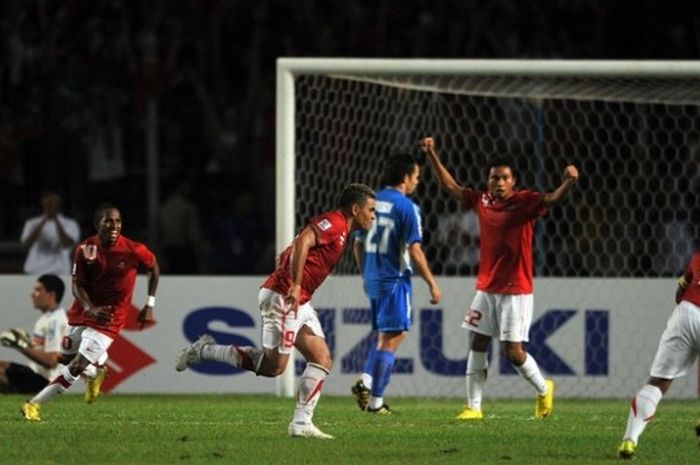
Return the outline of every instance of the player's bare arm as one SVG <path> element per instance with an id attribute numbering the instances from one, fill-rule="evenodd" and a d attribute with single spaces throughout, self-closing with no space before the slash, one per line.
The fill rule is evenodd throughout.
<path id="1" fill-rule="evenodd" d="M 78 299 L 88 315 L 93 318 L 102 323 L 108 322 L 112 319 L 111 306 L 95 306 L 92 302 L 85 288 L 73 280 L 72 285 L 72 291 L 75 298 Z"/>
<path id="2" fill-rule="evenodd" d="M 29 346 L 20 351 L 29 359 L 47 369 L 51 369 L 57 366 L 61 361 L 61 356 L 60 352 L 46 352 L 39 347 Z"/>
<path id="3" fill-rule="evenodd" d="M 353 254 L 354 260 L 360 274 L 362 274 L 363 266 L 363 256 L 364 246 L 362 240 L 355 240 L 353 246 Z"/>
<path id="4" fill-rule="evenodd" d="M 438 304 L 442 297 L 442 291 L 429 266 L 421 245 L 419 242 L 414 242 L 409 248 L 409 254 L 414 265 L 415 265 L 418 272 L 428 285 L 431 295 L 430 304 Z"/>
<path id="5" fill-rule="evenodd" d="M 155 298 L 159 281 L 160 269 L 157 260 L 154 260 L 153 266 L 147 271 L 148 275 L 148 298 L 146 303 L 140 312 L 137 319 L 141 324 L 141 329 L 147 324 L 153 323 L 155 321 L 153 313 L 155 302 Z"/>
<path id="6" fill-rule="evenodd" d="M 68 234 L 65 230 L 61 221 L 59 221 L 58 217 L 54 217 L 54 220 L 62 247 L 70 247 L 76 244 L 76 241 L 71 237 Z"/>
<path id="7" fill-rule="evenodd" d="M 312 226 L 307 226 L 293 241 L 290 265 L 291 280 L 292 282 L 285 299 L 288 311 L 296 311 L 298 306 L 304 267 L 305 265 L 309 250 L 317 244 L 316 233 Z"/>
<path id="8" fill-rule="evenodd" d="M 437 152 L 435 141 L 433 137 L 425 137 L 419 141 L 419 145 L 423 151 L 427 154 L 429 160 L 438 177 L 438 179 L 443 190 L 447 191 L 450 195 L 460 201 L 462 200 L 462 194 L 463 188 L 453 177 L 442 163 Z"/>
<path id="9" fill-rule="evenodd" d="M 546 193 L 543 197 L 543 203 L 546 205 L 551 205 L 558 202 L 564 198 L 574 186 L 578 179 L 579 175 L 578 169 L 573 165 L 568 165 L 564 172 L 564 178 L 560 186 L 552 192 Z"/>
<path id="10" fill-rule="evenodd" d="M 684 280 L 684 276 L 682 276 L 679 280 L 677 288 L 675 294 L 675 303 L 678 304 L 683 300 L 683 296 L 684 296 L 687 285 L 688 284 L 682 280 Z"/>
<path id="11" fill-rule="evenodd" d="M 22 242 L 22 246 L 27 248 L 30 247 L 37 241 L 44 226 L 48 220 L 48 216 L 42 215 L 41 219 L 30 233 Z"/>

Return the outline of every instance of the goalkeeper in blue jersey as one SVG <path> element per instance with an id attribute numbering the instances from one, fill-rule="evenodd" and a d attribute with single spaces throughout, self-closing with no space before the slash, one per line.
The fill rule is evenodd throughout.
<path id="1" fill-rule="evenodd" d="M 391 414 L 391 409 L 384 402 L 384 392 L 389 383 L 395 359 L 395 353 L 412 324 L 412 294 L 411 277 L 414 267 L 429 286 L 432 304 L 437 304 L 441 300 L 442 292 L 429 266 L 421 245 L 423 239 L 420 210 L 409 197 L 419 185 L 421 169 L 416 159 L 407 153 L 390 156 L 386 163 L 382 181 L 385 188 L 377 192 L 375 218 L 369 231 L 360 233 L 356 238 L 353 250 L 356 262 L 363 275 L 365 291 L 370 301 L 373 319 L 373 329 L 378 332 L 378 339 L 367 360 L 361 377 L 351 388 L 361 410 L 379 414 Z"/>

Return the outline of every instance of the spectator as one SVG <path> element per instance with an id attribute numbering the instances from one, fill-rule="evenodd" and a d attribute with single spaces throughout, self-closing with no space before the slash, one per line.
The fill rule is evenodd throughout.
<path id="1" fill-rule="evenodd" d="M 211 237 L 214 247 L 210 259 L 211 271 L 215 273 L 234 274 L 252 274 L 256 272 L 255 265 L 260 256 L 263 245 L 261 238 L 261 226 L 255 215 L 254 194 L 249 190 L 244 190 L 237 197 L 221 200 L 221 204 L 228 208 L 214 213 L 214 217 Z"/>
<path id="2" fill-rule="evenodd" d="M 24 273 L 35 275 L 46 273 L 61 275 L 69 275 L 71 268 L 71 253 L 73 248 L 77 243 L 80 237 L 80 229 L 78 224 L 75 220 L 60 213 L 62 202 L 61 198 L 55 191 L 45 191 L 41 197 L 42 215 L 31 218 L 25 222 L 21 236 L 22 247 L 28 248 L 28 252 L 24 266 Z"/>
<path id="3" fill-rule="evenodd" d="M 200 271 L 200 259 L 207 248 L 200 224 L 198 209 L 193 200 L 194 187 L 191 179 L 186 179 L 174 187 L 172 194 L 165 201 L 158 212 L 159 239 L 163 254 L 164 262 L 163 271 L 173 274 L 193 274 Z"/>

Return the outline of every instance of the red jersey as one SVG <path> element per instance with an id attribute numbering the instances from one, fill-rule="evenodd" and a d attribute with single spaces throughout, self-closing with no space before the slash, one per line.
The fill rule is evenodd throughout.
<path id="1" fill-rule="evenodd" d="M 303 270 L 299 304 L 302 305 L 310 300 L 314 292 L 331 272 L 336 264 L 342 257 L 346 244 L 349 230 L 345 216 L 341 211 L 332 211 L 315 217 L 309 222 L 316 235 L 316 245 L 309 250 Z M 291 286 L 291 263 L 292 245 L 290 245 L 280 255 L 277 268 L 261 286 L 285 296 Z"/>
<path id="2" fill-rule="evenodd" d="M 69 324 L 75 326 L 88 326 L 113 337 L 117 335 L 123 326 L 132 301 L 136 278 L 140 267 L 151 269 L 156 261 L 155 254 L 144 245 L 120 235 L 115 244 L 106 248 L 96 234 L 82 242 L 76 249 L 72 274 L 74 282 L 85 289 L 92 303 L 96 306 L 112 306 L 113 318 L 108 324 L 102 324 L 84 314 L 85 310 L 79 300 L 75 300 L 68 313 Z"/>
<path id="3" fill-rule="evenodd" d="M 690 261 L 684 274 L 684 276 L 687 286 L 681 299 L 692 303 L 695 305 L 700 307 L 700 252 L 695 252 Z"/>
<path id="4" fill-rule="evenodd" d="M 474 209 L 478 216 L 480 227 L 480 261 L 477 282 L 477 289 L 485 292 L 507 294 L 529 294 L 533 292 L 533 253 L 532 244 L 535 221 L 537 217 L 545 214 L 547 210 L 543 202 L 542 193 L 526 190 L 516 191 L 508 200 L 501 200 L 486 191 L 477 191 L 466 187 L 463 191 L 463 199 L 467 207 Z"/>

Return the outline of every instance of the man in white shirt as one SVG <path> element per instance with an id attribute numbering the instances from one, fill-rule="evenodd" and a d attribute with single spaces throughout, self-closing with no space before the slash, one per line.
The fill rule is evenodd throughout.
<path id="1" fill-rule="evenodd" d="M 61 203 L 61 198 L 56 192 L 46 191 L 41 195 L 41 203 L 43 210 L 43 214 L 29 219 L 25 222 L 21 237 L 21 245 L 29 249 L 24 266 L 24 272 L 28 274 L 37 275 L 44 273 L 60 275 L 69 275 L 71 270 L 73 247 L 78 243 L 80 236 L 80 229 L 78 224 L 75 220 L 60 213 Z"/>
<path id="2" fill-rule="evenodd" d="M 31 296 L 34 307 L 42 312 L 35 324 L 31 336 L 21 329 L 14 328 L 0 333 L 0 342 L 3 346 L 16 349 L 30 360 L 29 366 L 0 360 L 0 393 L 36 393 L 45 387 L 51 379 L 57 375 L 60 367 L 62 339 L 67 322 L 66 312 L 60 305 L 65 289 L 64 283 L 58 276 L 51 274 L 45 274 L 40 276 L 34 286 Z"/>

